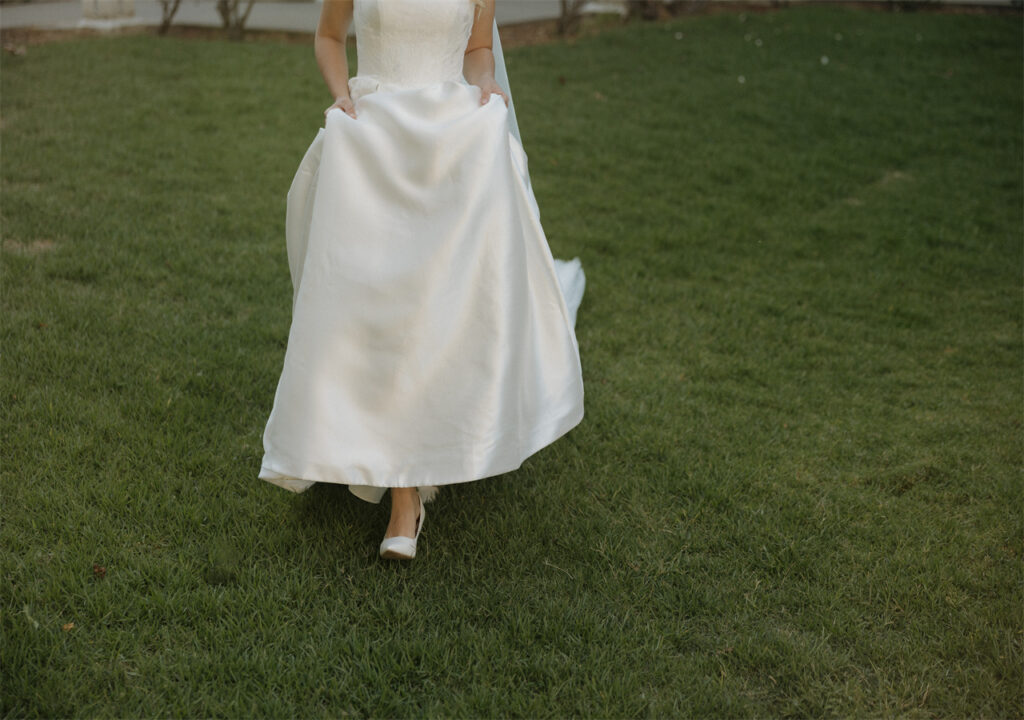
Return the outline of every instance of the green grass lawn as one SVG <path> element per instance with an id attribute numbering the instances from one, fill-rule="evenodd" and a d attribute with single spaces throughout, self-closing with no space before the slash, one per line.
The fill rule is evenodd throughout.
<path id="1" fill-rule="evenodd" d="M 324 485 L 298 497 L 255 478 L 291 316 L 291 291 L 283 238 L 285 193 L 328 102 L 309 46 L 126 37 L 86 39 L 34 47 L 2 66 L 2 624 L 0 703 L 3 716 L 442 716 L 746 717 L 793 716 L 1020 717 L 1024 712 L 1022 660 L 1022 41 L 1019 17 L 894 14 L 813 8 L 764 14 L 708 16 L 616 29 L 576 42 L 510 50 L 507 57 L 541 217 L 556 257 L 581 256 L 589 281 L 578 324 L 588 412 L 581 426 L 510 475 L 442 490 L 412 564 L 385 563 L 376 557 L 388 510 Z"/>

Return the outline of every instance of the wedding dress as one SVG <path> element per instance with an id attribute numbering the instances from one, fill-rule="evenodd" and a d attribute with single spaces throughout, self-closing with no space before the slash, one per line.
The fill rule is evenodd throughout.
<path id="1" fill-rule="evenodd" d="M 476 10 L 472 0 L 355 0 L 353 19 L 357 41 L 358 72 L 348 83 L 358 117 L 333 109 L 302 160 L 287 196 L 286 242 L 293 287 L 293 315 L 283 367 L 265 434 L 260 478 L 300 493 L 316 482 L 342 483 L 364 500 L 378 502 L 388 487 L 429 487 L 474 480 L 507 472 L 578 424 L 583 417 L 583 386 L 574 323 L 585 280 L 578 260 L 556 265 L 546 242 L 513 112 L 497 94 L 480 106 L 480 89 L 463 79 L 462 64 Z M 496 77 L 508 91 L 500 45 L 495 46 Z"/>

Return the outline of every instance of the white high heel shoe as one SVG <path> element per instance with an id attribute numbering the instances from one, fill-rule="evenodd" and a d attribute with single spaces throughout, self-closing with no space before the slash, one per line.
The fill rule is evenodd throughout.
<path id="1" fill-rule="evenodd" d="M 417 541 L 421 531 L 425 516 L 424 499 L 417 493 L 420 507 L 415 536 L 411 538 L 404 536 L 396 536 L 384 539 L 380 546 L 380 557 L 387 559 L 414 559 L 416 552 Z"/>

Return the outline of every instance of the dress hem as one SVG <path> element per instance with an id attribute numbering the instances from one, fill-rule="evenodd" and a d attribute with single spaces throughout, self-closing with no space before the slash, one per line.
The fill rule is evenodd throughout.
<path id="1" fill-rule="evenodd" d="M 370 503 L 375 501 L 365 496 L 377 495 L 372 490 L 380 489 L 452 485 L 493 477 L 518 469 L 529 457 L 558 439 L 580 424 L 585 413 L 581 404 L 573 412 L 535 429 L 529 442 L 513 453 L 507 453 L 477 473 L 473 473 L 474 477 L 453 479 L 451 469 L 459 464 L 458 460 L 442 462 L 421 463 L 401 469 L 384 472 L 368 473 L 364 470 L 357 471 L 361 477 L 355 481 L 349 473 L 314 466 L 299 470 L 286 464 L 272 461 L 264 456 L 258 478 L 293 492 L 302 493 L 317 482 L 348 485 L 354 494 Z M 367 475 L 389 476 L 387 484 L 366 483 Z M 359 493 L 354 488 L 365 488 L 369 492 Z"/>

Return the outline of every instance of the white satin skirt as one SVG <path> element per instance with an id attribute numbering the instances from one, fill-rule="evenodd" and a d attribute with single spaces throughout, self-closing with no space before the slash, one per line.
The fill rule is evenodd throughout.
<path id="1" fill-rule="evenodd" d="M 478 88 L 457 81 L 417 88 L 379 89 L 356 97 L 357 119 L 333 110 L 304 157 L 288 194 L 286 233 L 288 259 L 294 288 L 292 321 L 282 371 L 265 433 L 260 478 L 300 493 L 316 482 L 342 483 L 363 499 L 378 503 L 388 487 L 428 487 L 470 481 L 507 472 L 578 424 L 583 417 L 583 386 L 574 323 L 585 280 L 578 260 L 555 265 L 543 232 L 522 146 L 508 130 L 506 105 L 497 95 L 481 107 Z"/>

